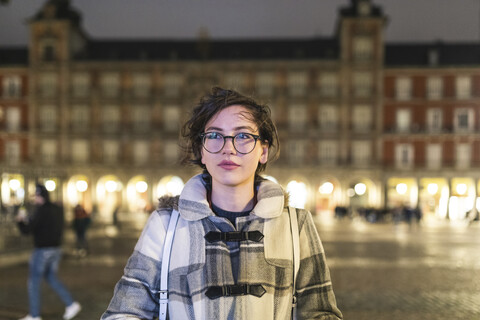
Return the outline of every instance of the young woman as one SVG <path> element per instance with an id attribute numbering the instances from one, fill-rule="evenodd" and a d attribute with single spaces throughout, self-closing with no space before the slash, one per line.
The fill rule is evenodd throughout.
<path id="1" fill-rule="evenodd" d="M 201 167 L 203 172 L 188 181 L 179 197 L 160 199 L 158 209 L 153 212 L 127 264 L 124 275 L 116 286 L 113 298 L 102 319 L 153 319 L 159 315 L 159 289 L 162 253 L 165 235 L 172 210 L 177 209 L 180 215 L 173 244 L 169 272 L 168 314 L 170 319 L 208 319 L 265 320 L 292 319 L 292 297 L 293 271 L 292 239 L 285 192 L 278 184 L 264 179 L 259 175 L 278 148 L 278 139 L 276 129 L 271 119 L 269 108 L 232 90 L 213 88 L 211 93 L 202 98 L 181 131 L 187 143 L 186 160 Z M 297 300 L 297 319 L 342 319 L 342 315 L 337 307 L 323 248 L 309 211 L 297 209 L 300 241 L 300 270 L 296 279 Z"/>

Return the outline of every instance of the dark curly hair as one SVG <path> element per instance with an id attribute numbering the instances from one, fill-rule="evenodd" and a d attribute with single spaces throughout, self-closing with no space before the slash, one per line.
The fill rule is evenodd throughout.
<path id="1" fill-rule="evenodd" d="M 253 99 L 243 95 L 236 91 L 224 89 L 219 87 L 213 87 L 210 93 L 202 97 L 199 102 L 193 109 L 190 117 L 182 127 L 181 134 L 184 140 L 183 142 L 184 155 L 181 161 L 185 164 L 192 164 L 200 166 L 206 174 L 206 166 L 201 162 L 202 140 L 201 135 L 204 131 L 207 123 L 218 113 L 229 106 L 238 105 L 245 107 L 248 111 L 244 116 L 257 125 L 261 141 L 267 144 L 269 149 L 269 160 L 277 159 L 279 152 L 279 141 L 276 128 L 271 118 L 271 111 L 269 107 L 258 103 Z M 259 163 L 256 171 L 256 175 L 265 170 L 266 164 Z"/>

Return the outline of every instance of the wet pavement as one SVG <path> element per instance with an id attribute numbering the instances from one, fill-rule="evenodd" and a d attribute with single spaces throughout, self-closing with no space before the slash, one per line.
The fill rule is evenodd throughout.
<path id="1" fill-rule="evenodd" d="M 346 319 L 359 320 L 406 320 L 480 319 L 480 225 L 462 226 L 439 225 L 433 226 L 413 226 L 343 221 L 331 223 L 318 221 L 317 226 L 326 251 L 338 304 Z M 122 229 L 116 235 L 113 227 L 98 227 L 90 231 L 89 240 L 91 251 L 87 257 L 81 258 L 73 254 L 74 235 L 67 230 L 64 248 L 65 252 L 59 275 L 75 297 L 83 306 L 83 310 L 75 319 L 99 319 L 109 302 L 115 284 L 122 274 L 124 265 L 134 246 L 140 231 Z M 17 238 L 16 242 L 11 239 L 0 242 L 0 320 L 16 319 L 28 313 L 26 281 L 28 269 L 27 260 L 30 250 L 29 242 Z M 61 319 L 65 308 L 48 286 L 42 287 L 42 315 L 44 320 Z"/>

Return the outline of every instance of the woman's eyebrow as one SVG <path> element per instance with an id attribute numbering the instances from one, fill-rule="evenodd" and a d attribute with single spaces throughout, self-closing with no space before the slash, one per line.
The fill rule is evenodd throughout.
<path id="1" fill-rule="evenodd" d="M 233 128 L 234 131 L 247 130 L 254 132 L 256 131 L 253 127 L 247 126 L 241 126 Z M 214 127 L 212 126 L 205 129 L 206 133 L 208 131 L 218 131 L 222 132 L 225 130 L 223 129 L 218 127 Z"/>
<path id="2" fill-rule="evenodd" d="M 209 127 L 205 129 L 206 132 L 211 131 L 223 131 L 223 129 L 218 127 Z"/>

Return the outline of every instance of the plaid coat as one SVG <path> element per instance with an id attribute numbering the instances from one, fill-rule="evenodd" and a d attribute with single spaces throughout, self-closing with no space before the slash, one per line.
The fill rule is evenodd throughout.
<path id="1" fill-rule="evenodd" d="M 292 243 L 289 218 L 285 203 L 284 191 L 279 185 L 267 180 L 259 185 L 256 205 L 249 216 L 236 218 L 236 231 L 261 231 L 264 237 L 259 243 L 249 240 L 238 242 L 236 247 L 223 242 L 207 242 L 204 237 L 209 231 L 235 231 L 235 227 L 226 219 L 217 216 L 210 210 L 203 180 L 199 174 L 187 182 L 179 198 L 162 199 L 158 209 L 152 213 L 124 270 L 124 275 L 116 285 L 113 298 L 101 319 L 155 319 L 159 314 L 159 292 L 160 273 L 163 244 L 172 208 L 177 208 L 180 214 L 172 249 L 169 276 L 169 301 L 168 310 L 170 319 L 222 319 L 250 320 L 257 319 L 268 320 L 291 319 L 293 274 Z M 342 314 L 337 307 L 323 248 L 309 211 L 297 209 L 300 236 L 301 258 L 300 270 L 297 277 L 297 319 L 342 319 Z M 238 284 L 261 284 L 266 291 L 261 298 L 253 295 L 225 296 L 215 299 L 208 298 L 205 294 L 209 286 L 235 285 L 232 269 L 233 256 L 238 260 Z"/>

